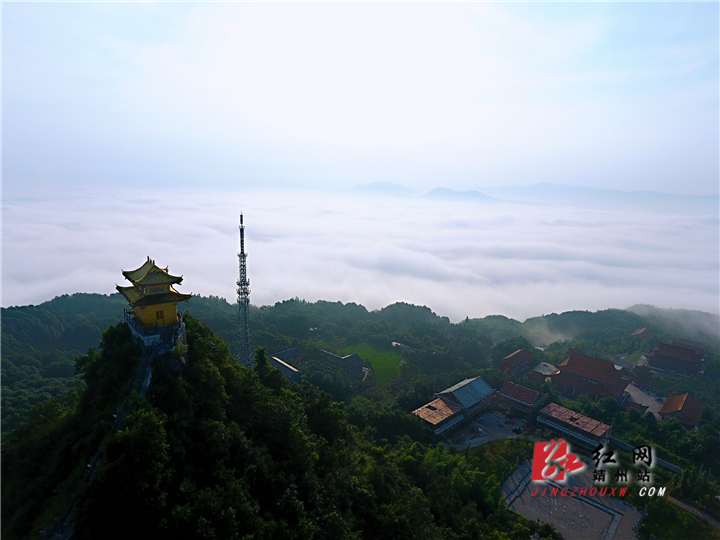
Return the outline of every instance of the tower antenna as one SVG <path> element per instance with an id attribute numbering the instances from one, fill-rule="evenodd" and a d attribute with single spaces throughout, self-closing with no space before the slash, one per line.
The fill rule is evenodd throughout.
<path id="1" fill-rule="evenodd" d="M 241 211 L 239 228 L 240 236 L 240 252 L 238 253 L 239 265 L 239 271 L 237 283 L 237 301 L 238 305 L 237 328 L 237 334 L 233 344 L 232 353 L 238 362 L 246 366 L 251 366 L 254 362 L 253 351 L 249 325 L 249 308 L 250 302 L 249 298 L 250 292 L 246 261 L 247 257 L 244 247 L 244 231 L 243 216 Z"/>

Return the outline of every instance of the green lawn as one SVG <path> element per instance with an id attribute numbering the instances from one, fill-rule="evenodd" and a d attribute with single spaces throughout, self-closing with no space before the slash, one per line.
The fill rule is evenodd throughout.
<path id="1" fill-rule="evenodd" d="M 398 372 L 397 367 L 401 357 L 400 353 L 392 349 L 386 350 L 378 349 L 366 343 L 357 343 L 349 346 L 341 351 L 340 355 L 357 354 L 362 358 L 369 361 L 372 365 L 375 371 L 377 379 L 377 385 L 382 386 L 394 378 Z"/>

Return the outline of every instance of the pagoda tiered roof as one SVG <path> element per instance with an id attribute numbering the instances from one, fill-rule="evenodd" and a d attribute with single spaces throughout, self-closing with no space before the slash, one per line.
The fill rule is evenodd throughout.
<path id="1" fill-rule="evenodd" d="M 168 303 L 176 303 L 184 301 L 189 301 L 193 295 L 180 293 L 171 288 L 170 291 L 161 293 L 144 295 L 130 304 L 134 306 L 144 306 Z"/>
<path id="2" fill-rule="evenodd" d="M 148 257 L 146 262 L 139 268 L 135 270 L 122 272 L 125 278 L 132 282 L 134 286 L 116 286 L 116 288 L 124 297 L 133 308 L 138 307 L 189 301 L 192 295 L 180 293 L 171 286 L 182 282 L 182 276 L 174 276 L 169 274 L 166 268 L 160 268 Z"/>
<path id="3" fill-rule="evenodd" d="M 124 296 L 128 303 L 132 305 L 134 302 L 143 297 L 143 293 L 137 288 L 133 286 L 125 287 L 120 286 L 116 286 L 116 289 Z"/>
<path id="4" fill-rule="evenodd" d="M 168 273 L 168 268 L 161 268 L 156 265 L 155 262 L 148 257 L 146 262 L 138 269 L 130 271 L 122 271 L 123 276 L 137 286 L 146 286 L 178 284 L 182 282 L 182 276 L 173 276 Z"/>
<path id="5" fill-rule="evenodd" d="M 140 306 L 155 305 L 165 303 L 176 303 L 184 301 L 189 301 L 192 296 L 191 294 L 183 294 L 170 287 L 168 291 L 152 294 L 144 294 L 138 287 L 126 287 L 116 286 L 117 290 L 123 295 L 132 307 Z"/>

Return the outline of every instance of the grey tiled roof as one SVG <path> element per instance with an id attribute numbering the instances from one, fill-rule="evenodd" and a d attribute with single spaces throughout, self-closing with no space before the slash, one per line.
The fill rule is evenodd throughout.
<path id="1" fill-rule="evenodd" d="M 449 395 L 459 402 L 466 409 L 471 407 L 486 397 L 492 394 L 493 390 L 480 376 L 472 379 L 467 379 L 459 383 L 444 390 L 438 394 L 442 396 Z"/>

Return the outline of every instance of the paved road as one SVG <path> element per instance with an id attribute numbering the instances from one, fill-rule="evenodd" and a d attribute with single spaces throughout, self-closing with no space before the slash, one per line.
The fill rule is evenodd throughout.
<path id="1" fill-rule="evenodd" d="M 512 420 L 517 423 L 506 423 L 506 419 L 497 414 L 486 413 L 471 423 L 470 426 L 464 429 L 452 439 L 452 443 L 457 449 L 462 450 L 469 448 L 473 448 L 494 440 L 514 438 L 518 438 L 524 436 L 513 433 L 512 429 L 519 425 L 524 428 L 526 422 L 522 420 Z M 462 434 L 470 432 L 475 436 L 469 440 L 463 440 Z M 482 428 L 484 433 L 478 435 L 478 428 Z"/>
<path id="2" fill-rule="evenodd" d="M 614 497 L 584 496 L 553 497 L 540 495 L 532 496 L 536 489 L 542 490 L 547 484 L 530 482 L 531 462 L 526 460 L 503 484 L 502 490 L 509 508 L 533 521 L 552 523 L 566 540 L 629 540 L 635 536 L 635 528 L 641 517 L 640 513 L 632 506 Z M 592 470 L 587 470 L 570 476 L 566 483 L 569 488 L 592 486 Z M 550 488 L 555 484 L 550 482 Z"/>
<path id="3" fill-rule="evenodd" d="M 464 442 L 453 443 L 458 450 L 463 450 L 479 446 L 494 440 L 524 437 L 511 431 L 517 425 L 524 427 L 525 422 L 519 419 L 517 424 L 507 424 L 505 419 L 501 416 L 496 414 L 486 413 L 471 424 L 473 432 L 480 426 L 486 432 L 481 435 Z M 507 479 L 503 486 L 507 498 L 513 490 L 517 492 L 512 497 L 512 499 L 524 490 L 526 486 L 520 486 L 523 482 L 526 471 L 521 466 L 512 477 Z M 720 530 L 720 522 L 693 506 L 668 496 L 669 501 L 701 518 L 716 529 Z M 644 395 L 654 402 L 654 406 L 658 409 L 662 406 L 651 397 Z M 606 530 L 602 536 L 607 536 L 608 531 Z M 633 390 L 640 390 L 633 386 Z"/>
<path id="4" fill-rule="evenodd" d="M 662 407 L 663 403 L 657 401 L 657 399 L 641 389 L 632 384 L 629 384 L 625 391 L 632 397 L 635 402 L 648 407 L 648 411 L 653 413 L 657 420 L 661 419 L 659 412 Z"/>

